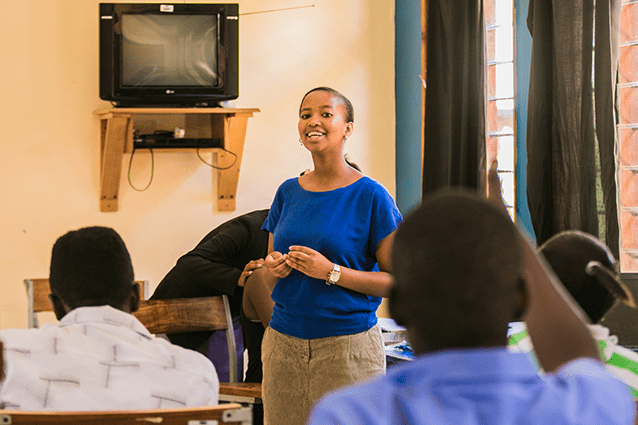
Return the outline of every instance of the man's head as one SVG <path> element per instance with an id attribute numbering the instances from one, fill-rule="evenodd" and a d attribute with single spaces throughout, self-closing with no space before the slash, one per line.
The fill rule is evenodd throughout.
<path id="1" fill-rule="evenodd" d="M 620 281 L 618 264 L 609 248 L 595 237 L 582 231 L 572 230 L 558 233 L 548 240 L 539 248 L 539 252 L 543 255 L 561 282 L 589 317 L 592 322 L 597 323 L 620 299 L 632 306 L 633 300 L 631 293 L 625 285 Z"/>
<path id="2" fill-rule="evenodd" d="M 130 313 L 136 310 L 139 302 L 139 292 L 135 285 L 133 267 L 129 253 L 122 239 L 114 229 L 103 227 L 87 227 L 66 233 L 57 240 L 52 249 L 49 280 L 51 291 L 51 298 L 56 316 L 60 319 L 69 311 L 79 307 L 108 305 Z"/>
<path id="3" fill-rule="evenodd" d="M 398 230 L 394 242 L 392 258 L 394 281 L 390 297 L 390 312 L 397 322 L 407 327 L 410 340 L 416 352 L 420 353 L 450 348 L 462 348 L 506 345 L 508 322 L 520 320 L 526 306 L 525 288 L 521 276 L 520 236 L 514 225 L 506 214 L 487 201 L 473 194 L 462 192 L 449 192 L 435 195 L 423 201 L 422 205 L 409 214 Z"/>

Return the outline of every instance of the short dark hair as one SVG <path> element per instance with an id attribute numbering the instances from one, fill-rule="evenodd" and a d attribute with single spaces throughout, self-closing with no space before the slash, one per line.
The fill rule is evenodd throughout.
<path id="1" fill-rule="evenodd" d="M 428 345 L 428 350 L 458 347 L 471 347 L 505 344 L 508 322 L 521 319 L 522 311 L 516 311 L 524 283 L 521 278 L 521 255 L 519 233 L 507 214 L 474 193 L 462 191 L 449 191 L 426 198 L 421 205 L 408 215 L 397 231 L 394 242 L 392 256 L 394 282 L 391 292 L 390 313 Z"/>
<path id="2" fill-rule="evenodd" d="M 300 104 L 300 110 L 306 97 L 311 93 L 317 91 L 324 91 L 330 93 L 336 97 L 341 101 L 345 108 L 346 112 L 345 119 L 346 123 L 350 122 L 354 123 L 354 109 L 352 104 L 349 99 L 342 94 L 336 90 L 329 87 L 322 86 L 314 88 L 309 91 L 304 95 Z"/>
<path id="3" fill-rule="evenodd" d="M 549 239 L 539 248 L 539 252 L 544 256 L 558 278 L 589 317 L 593 323 L 597 323 L 616 302 L 619 297 L 609 289 L 609 285 L 602 281 L 598 275 L 587 273 L 588 264 L 593 261 L 597 262 L 608 271 L 607 279 L 619 278 L 617 261 L 607 246 L 595 237 L 582 231 L 571 230 L 558 233 Z"/>
<path id="4" fill-rule="evenodd" d="M 134 280 L 134 272 L 130 256 L 123 240 L 115 230 L 107 227 L 94 226 L 71 231 L 60 237 L 55 243 L 52 250 L 49 279 L 51 292 L 66 304 L 71 310 L 83 306 L 94 306 L 109 305 L 115 308 L 121 308 L 130 297 Z"/>

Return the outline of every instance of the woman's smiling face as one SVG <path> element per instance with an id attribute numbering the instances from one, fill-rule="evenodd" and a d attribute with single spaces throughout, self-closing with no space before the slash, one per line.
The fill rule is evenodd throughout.
<path id="1" fill-rule="evenodd" d="M 353 126 L 352 122 L 346 122 L 346 108 L 340 99 L 331 93 L 323 90 L 319 90 L 308 93 L 300 107 L 298 129 L 301 140 L 304 146 L 311 151 L 318 150 L 320 151 L 330 147 L 337 147 L 341 150 L 345 137 L 349 136 L 352 132 Z"/>

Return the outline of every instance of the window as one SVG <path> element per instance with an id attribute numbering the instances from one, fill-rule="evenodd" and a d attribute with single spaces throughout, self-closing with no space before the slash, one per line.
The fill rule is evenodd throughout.
<path id="1" fill-rule="evenodd" d="M 620 56 L 620 75 L 618 91 L 619 99 L 618 152 L 617 165 L 618 201 L 620 212 L 620 263 L 622 272 L 638 272 L 638 0 L 624 0 L 622 5 L 621 14 L 619 50 Z"/>
<path id="2" fill-rule="evenodd" d="M 515 43 L 514 34 L 514 0 L 484 0 L 484 14 L 486 28 L 487 66 L 487 118 L 486 163 L 488 167 L 494 159 L 498 160 L 498 171 L 502 184 L 504 200 L 511 216 L 515 220 L 515 154 L 516 150 L 515 117 L 515 77 L 514 54 Z"/>

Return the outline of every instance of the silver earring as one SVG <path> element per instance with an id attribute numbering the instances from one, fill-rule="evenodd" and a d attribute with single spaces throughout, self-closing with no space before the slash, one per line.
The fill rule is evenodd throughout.
<path id="1" fill-rule="evenodd" d="M 300 145 L 303 145 L 302 139 L 300 137 L 299 140 Z"/>

